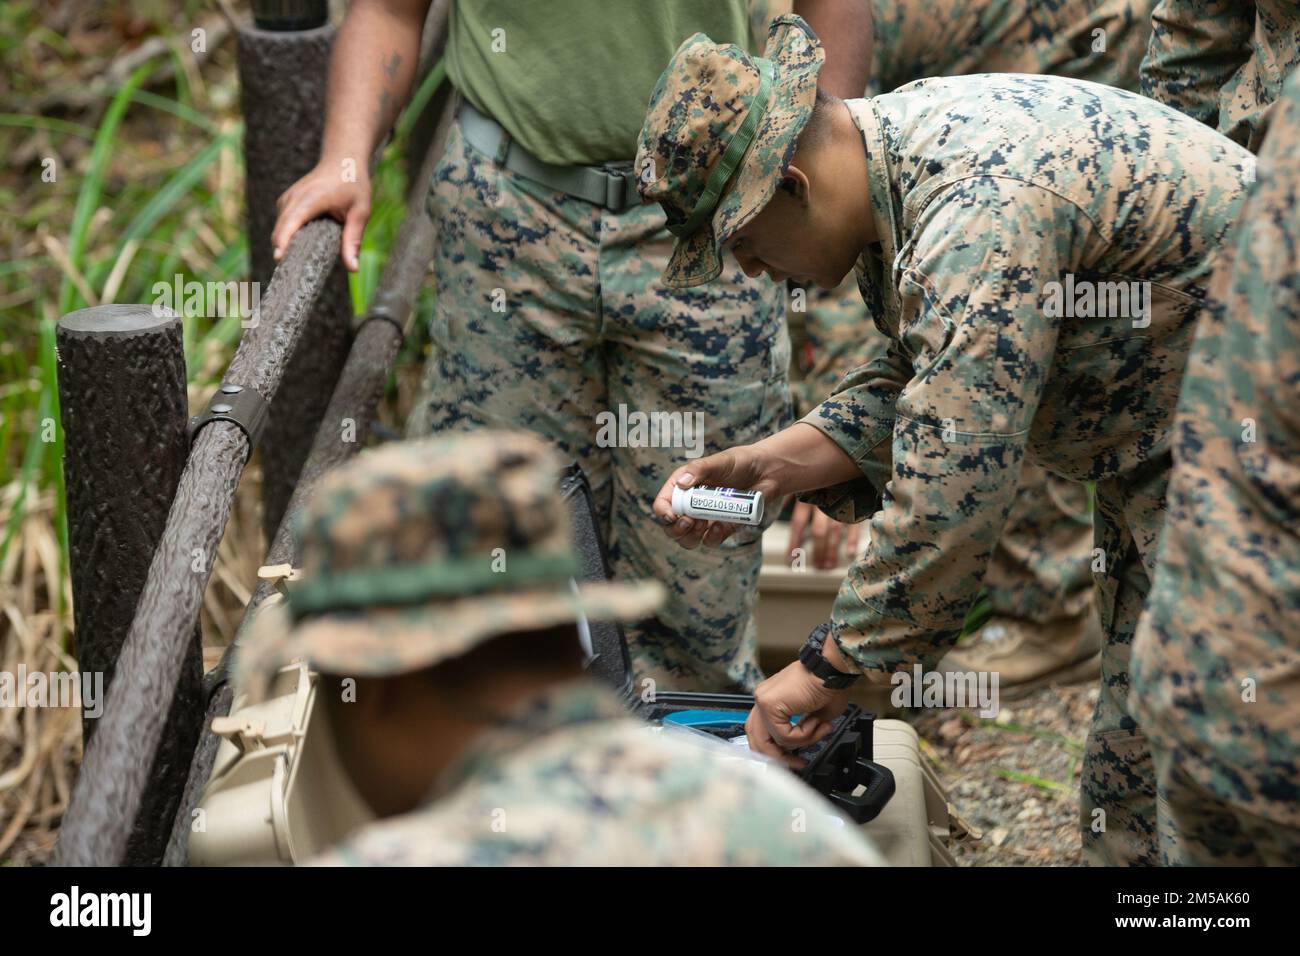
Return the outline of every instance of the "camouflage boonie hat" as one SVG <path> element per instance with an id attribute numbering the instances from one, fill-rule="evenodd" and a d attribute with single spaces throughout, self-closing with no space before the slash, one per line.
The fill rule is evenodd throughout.
<path id="1" fill-rule="evenodd" d="M 677 242 L 662 281 L 668 286 L 681 287 L 704 284 L 721 274 L 721 245 L 766 207 L 793 158 L 797 139 L 814 109 L 817 76 L 824 59 L 823 47 L 809 26 L 796 15 L 777 17 L 770 26 L 765 58 L 752 57 L 736 45 L 719 46 L 700 32 L 689 38 L 679 48 L 654 89 L 637 151 L 638 188 L 644 201 L 660 203 Z"/>
<path id="2" fill-rule="evenodd" d="M 282 666 L 301 657 L 321 672 L 353 676 L 387 676 L 422 669 L 462 654 L 494 636 L 580 620 L 635 620 L 656 609 L 664 594 L 656 582 L 573 584 L 580 574 L 569 513 L 558 489 L 560 462 L 540 438 L 526 433 L 486 431 L 387 445 L 331 472 L 299 516 L 294 531 L 302 565 L 300 578 L 286 583 L 284 604 L 259 614 L 239 652 L 239 681 L 254 699 Z"/>

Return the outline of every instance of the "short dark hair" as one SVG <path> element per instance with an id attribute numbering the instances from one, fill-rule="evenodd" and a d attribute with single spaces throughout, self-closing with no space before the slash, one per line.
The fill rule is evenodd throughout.
<path id="1" fill-rule="evenodd" d="M 817 87 L 813 111 L 802 130 L 797 141 L 798 148 L 813 151 L 821 146 L 830 139 L 832 116 L 835 106 L 842 102 L 840 98 Z"/>

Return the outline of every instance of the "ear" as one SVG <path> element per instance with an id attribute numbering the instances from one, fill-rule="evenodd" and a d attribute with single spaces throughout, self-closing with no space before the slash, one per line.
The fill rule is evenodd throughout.
<path id="1" fill-rule="evenodd" d="M 788 168 L 779 187 L 804 206 L 808 206 L 810 190 L 810 180 L 804 171 L 792 163 Z"/>

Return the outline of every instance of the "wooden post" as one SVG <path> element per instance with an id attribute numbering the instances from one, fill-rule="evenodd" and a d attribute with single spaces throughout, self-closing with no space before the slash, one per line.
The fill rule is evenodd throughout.
<path id="1" fill-rule="evenodd" d="M 242 111 L 245 119 L 244 154 L 251 278 L 265 287 L 275 269 L 270 239 L 280 195 L 318 162 L 324 123 L 327 75 L 335 28 L 328 24 L 326 0 L 257 0 L 252 4 L 255 23 L 237 29 Z M 268 544 L 279 525 L 348 352 L 353 315 L 347 277 L 335 251 L 335 261 L 309 320 L 309 330 L 287 367 L 260 453 L 263 469 L 263 528 Z M 362 175 L 370 156 L 355 158 Z"/>
<path id="2" fill-rule="evenodd" d="M 117 664 L 189 450 L 185 362 L 180 319 L 171 314 L 158 315 L 146 305 L 107 305 L 83 309 L 65 316 L 57 326 L 59 392 L 65 441 L 64 461 L 77 659 L 82 673 L 102 674 L 105 691 L 112 686 Z M 154 866 L 161 861 L 173 816 L 179 804 L 203 718 L 201 639 L 196 628 L 190 630 L 164 735 L 149 774 L 150 783 L 127 848 L 125 863 Z M 88 745 L 99 721 L 85 717 L 82 736 Z"/>

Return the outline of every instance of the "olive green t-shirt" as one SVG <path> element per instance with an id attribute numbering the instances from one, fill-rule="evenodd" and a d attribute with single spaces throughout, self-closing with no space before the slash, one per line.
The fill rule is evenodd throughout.
<path id="1" fill-rule="evenodd" d="M 637 139 L 654 85 L 682 41 L 700 31 L 718 43 L 751 47 L 747 0 L 454 0 L 451 10 L 446 57 L 450 80 L 474 106 L 500 123 L 524 149 L 543 161 L 558 164 L 593 164 L 634 159 Z"/>

